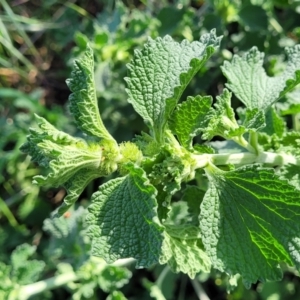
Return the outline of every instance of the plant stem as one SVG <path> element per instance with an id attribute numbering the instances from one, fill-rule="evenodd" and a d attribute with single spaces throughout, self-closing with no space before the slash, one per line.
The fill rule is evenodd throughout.
<path id="1" fill-rule="evenodd" d="M 178 300 L 184 300 L 185 298 L 186 289 L 187 281 L 188 279 L 186 275 L 182 274 L 181 273 L 181 278 L 182 278 L 180 282 L 180 287 L 179 291 Z"/>
<path id="2" fill-rule="evenodd" d="M 206 167 L 209 162 L 215 165 L 225 165 L 232 164 L 234 165 L 259 163 L 272 165 L 273 166 L 280 166 L 288 164 L 300 165 L 300 160 L 295 157 L 295 156 L 287 154 L 282 153 L 264 152 L 257 154 L 247 152 L 243 153 L 239 153 L 219 154 L 209 154 L 195 155 L 191 156 L 197 161 L 195 169 Z"/>
<path id="3" fill-rule="evenodd" d="M 293 115 L 292 114 L 293 128 L 295 131 L 300 131 L 300 121 L 299 123 L 300 118 L 300 114 L 298 113 Z"/>
<path id="4" fill-rule="evenodd" d="M 38 282 L 22 286 L 17 290 L 13 291 L 12 297 L 10 299 L 26 300 L 30 297 L 45 291 L 53 289 L 71 282 L 73 282 L 81 279 L 74 271 L 70 271 L 63 274 L 58 275 L 48 279 L 42 280 Z M 126 267 L 133 263 L 135 260 L 131 258 L 126 259 L 119 259 L 111 265 L 122 267 Z M 101 273 L 103 269 L 103 266 L 100 262 L 98 272 Z"/>
<path id="5" fill-rule="evenodd" d="M 13 214 L 9 208 L 4 200 L 0 197 L 0 212 L 2 211 L 4 215 L 5 215 L 9 222 L 12 227 L 16 227 L 19 226 L 19 225 Z"/>
<path id="6" fill-rule="evenodd" d="M 78 277 L 75 272 L 71 271 L 71 272 L 66 273 L 41 281 L 31 284 L 25 285 L 20 288 L 19 293 L 20 300 L 25 300 L 29 298 L 31 296 L 42 292 L 48 290 L 61 286 L 69 282 L 70 282 L 74 281 L 78 279 Z"/>
<path id="7" fill-rule="evenodd" d="M 210 300 L 210 299 L 204 290 L 202 286 L 197 279 L 193 279 L 192 281 L 191 279 L 191 282 L 194 288 L 196 293 L 199 300 Z"/>
<path id="8" fill-rule="evenodd" d="M 249 152 L 253 152 L 253 153 L 257 152 L 255 150 L 247 141 L 243 136 L 236 136 L 238 137 L 233 137 L 232 140 L 249 151 Z"/>
<path id="9" fill-rule="evenodd" d="M 257 132 L 254 132 L 250 131 L 249 136 L 249 143 L 253 148 L 254 149 L 256 154 L 260 153 L 259 152 L 259 148 L 258 139 Z"/>
<path id="10" fill-rule="evenodd" d="M 170 268 L 167 266 L 166 265 L 160 274 L 157 280 L 156 279 L 156 284 L 161 290 L 162 288 L 163 282 L 166 276 L 170 271 Z"/>

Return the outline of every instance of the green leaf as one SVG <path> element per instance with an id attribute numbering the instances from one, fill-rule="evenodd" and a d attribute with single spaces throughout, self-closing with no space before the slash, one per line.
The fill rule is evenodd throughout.
<path id="1" fill-rule="evenodd" d="M 22 151 L 32 156 L 32 160 L 36 162 L 42 166 L 50 169 L 49 175 L 45 176 L 38 175 L 33 177 L 33 182 L 39 185 L 50 185 L 54 187 L 64 186 L 68 193 L 65 199 L 65 205 L 60 208 L 59 214 L 64 213 L 78 198 L 81 193 L 90 181 L 98 177 L 104 176 L 115 170 L 113 167 L 109 166 L 109 162 L 103 161 L 105 157 L 104 153 L 108 152 L 101 144 L 87 144 L 83 139 L 74 138 L 69 135 L 58 130 L 43 118 L 36 116 L 38 123 L 39 129 L 30 129 L 31 135 L 27 137 L 27 142 L 21 148 Z"/>
<path id="2" fill-rule="evenodd" d="M 51 264 L 55 265 L 59 262 L 63 261 L 67 261 L 72 264 L 73 268 L 76 269 L 83 264 L 81 263 L 89 258 L 90 246 L 90 240 L 86 236 L 86 224 L 85 220 L 86 214 L 86 210 L 80 205 L 76 210 L 70 208 L 69 212 L 60 218 L 53 218 L 45 219 L 43 226 L 43 230 L 48 233 L 51 237 L 46 249 L 45 250 L 45 255 L 51 259 Z"/>
<path id="3" fill-rule="evenodd" d="M 172 203 L 172 208 L 168 214 L 168 218 L 164 223 L 165 228 L 164 235 L 164 239 L 162 247 L 162 252 L 160 258 L 160 263 L 163 264 L 167 263 L 174 272 L 182 272 L 188 274 L 192 279 L 199 271 L 209 272 L 211 264 L 210 260 L 204 251 L 200 233 L 199 222 L 200 205 L 204 195 L 204 191 L 195 186 L 189 186 L 185 189 L 182 201 Z"/>
<path id="4" fill-rule="evenodd" d="M 169 192 L 165 190 L 165 186 L 161 185 L 157 185 L 159 186 L 156 186 L 157 192 L 157 197 L 156 195 L 158 205 L 157 212 L 159 220 L 163 223 L 167 218 L 170 210 L 170 205 L 172 197 L 172 196 Z"/>
<path id="5" fill-rule="evenodd" d="M 11 273 L 12 267 L 9 265 L 7 265 L 0 261 L 0 278 L 1 282 L 0 291 L 0 299 L 9 299 L 9 297 L 10 293 L 14 290 L 16 283 L 13 282 L 11 277 Z"/>
<path id="6" fill-rule="evenodd" d="M 273 169 L 260 168 L 256 165 L 242 167 L 233 171 L 224 172 L 211 165 L 206 170 L 210 184 L 201 206 L 200 225 L 203 243 L 214 267 L 231 275 L 241 274 L 245 283 L 248 287 L 257 281 L 278 280 L 283 276 L 279 263 L 295 264 L 299 269 L 300 263 L 300 243 L 299 234 L 300 230 L 299 197 L 299 192 L 292 186 L 275 175 Z"/>
<path id="7" fill-rule="evenodd" d="M 134 59 L 128 66 L 129 76 L 126 80 L 128 84 L 127 92 L 129 96 L 128 100 L 133 106 L 136 111 L 142 116 L 144 120 L 153 132 L 156 141 L 160 142 L 164 141 L 162 135 L 169 117 L 186 87 L 190 81 L 214 52 L 219 46 L 221 37 L 216 37 L 215 31 L 211 31 L 211 33 L 203 35 L 199 41 L 188 42 L 186 39 L 180 44 L 176 42 L 169 36 L 162 38 L 153 39 L 149 38 L 142 51 L 135 51 Z"/>
<path id="8" fill-rule="evenodd" d="M 203 248 L 203 245 L 200 237 L 199 228 L 189 225 L 174 226 L 167 225 L 164 232 L 164 240 L 162 246 L 162 252 L 160 258 L 160 263 L 163 264 L 167 263 L 173 272 L 182 272 L 189 275 L 193 279 L 197 273 L 201 271 L 205 272 L 209 272 L 211 265 L 210 260 Z"/>
<path id="9" fill-rule="evenodd" d="M 281 179 L 286 180 L 288 180 L 290 184 L 294 186 L 299 190 L 300 190 L 300 167 L 296 165 L 288 164 L 281 167 L 280 170 L 279 174 Z"/>
<path id="10" fill-rule="evenodd" d="M 285 101 L 283 102 L 278 102 L 277 104 L 277 108 L 279 108 L 280 112 L 280 113 L 282 116 L 300 113 L 300 89 L 297 89 L 292 92 L 285 95 Z"/>
<path id="11" fill-rule="evenodd" d="M 128 283 L 132 275 L 131 271 L 123 267 L 113 266 L 107 266 L 102 272 L 100 278 L 99 276 L 98 283 L 99 285 L 102 290 L 108 293 L 121 288 L 126 284 Z"/>
<path id="12" fill-rule="evenodd" d="M 191 219 L 189 214 L 188 207 L 187 203 L 183 201 L 178 201 L 170 203 L 169 209 L 166 220 L 164 220 L 163 224 L 180 225 L 186 224 L 190 224 L 191 223 Z"/>
<path id="13" fill-rule="evenodd" d="M 285 132 L 282 137 L 278 137 L 277 135 L 269 136 L 267 134 L 263 133 L 259 135 L 259 139 L 261 144 L 268 150 L 272 149 L 273 153 L 275 151 L 279 153 L 292 154 L 296 157 L 300 155 L 300 132 L 296 131 L 292 131 L 290 132 Z"/>
<path id="14" fill-rule="evenodd" d="M 43 226 L 43 230 L 51 235 L 53 239 L 58 239 L 65 240 L 69 238 L 68 244 L 77 242 L 74 239 L 78 238 L 77 234 L 85 229 L 84 226 L 85 214 L 86 216 L 85 209 L 81 206 L 76 210 L 70 210 L 69 214 L 62 218 L 48 218 L 44 220 Z M 75 237 L 74 232 L 77 232 Z"/>
<path id="15" fill-rule="evenodd" d="M 208 124 L 203 133 L 202 138 L 209 140 L 216 136 L 221 136 L 227 139 L 229 139 L 235 136 L 241 136 L 245 132 L 245 128 L 239 126 L 236 120 L 234 111 L 231 106 L 231 93 L 226 89 L 224 89 L 222 94 L 216 97 L 218 101 L 214 104 L 214 108 L 211 108 L 209 114 L 207 114 L 206 119 L 208 120 Z"/>
<path id="16" fill-rule="evenodd" d="M 95 179 L 100 177 L 101 176 L 99 172 L 99 170 L 93 170 L 86 168 L 85 168 L 78 171 L 68 180 L 63 184 L 63 186 L 66 190 L 67 191 L 67 195 L 64 199 L 64 203 L 58 208 L 57 215 L 55 216 L 60 216 L 64 214 L 77 200 L 81 194 L 90 182 Z"/>
<path id="17" fill-rule="evenodd" d="M 215 152 L 214 148 L 210 145 L 202 144 L 194 144 L 193 147 L 194 151 L 198 153 L 205 153 L 214 154 Z"/>
<path id="18" fill-rule="evenodd" d="M 245 112 L 245 116 L 244 120 L 243 125 L 247 130 L 256 131 L 266 126 L 265 115 L 263 111 L 258 109 L 254 109 L 250 110 L 251 109 L 246 109 Z"/>
<path id="19" fill-rule="evenodd" d="M 155 198 L 156 194 L 156 190 L 149 182 L 143 170 L 137 167 L 132 166 L 128 166 L 130 174 L 126 176 L 111 180 L 100 187 L 98 192 L 94 193 L 92 200 L 92 204 L 88 207 L 89 212 L 87 219 L 89 226 L 89 234 L 92 240 L 92 255 L 100 256 L 110 263 L 120 258 L 134 257 L 137 261 L 137 267 L 147 267 L 157 263 L 162 242 L 162 235 L 156 211 L 157 205 Z"/>
<path id="20" fill-rule="evenodd" d="M 181 187 L 181 183 L 184 179 L 184 175 L 186 175 L 186 167 L 190 167 L 185 165 L 183 160 L 177 156 L 170 154 L 172 155 L 166 157 L 161 163 L 157 163 L 153 166 L 152 171 L 149 175 L 152 183 L 156 186 L 162 186 L 162 190 L 166 192 L 171 195 L 175 194 Z"/>
<path id="21" fill-rule="evenodd" d="M 264 69 L 263 64 L 264 54 L 258 51 L 258 50 L 255 46 L 241 57 L 234 55 L 232 62 L 225 62 L 221 68 L 223 73 L 227 78 L 228 82 L 226 85 L 243 103 L 248 109 L 259 109 L 266 110 L 281 97 L 297 85 L 300 81 L 300 74 L 298 70 L 300 69 L 300 45 L 285 49 L 287 50 L 288 60 L 286 69 L 281 76 L 273 77 L 268 77 Z"/>
<path id="22" fill-rule="evenodd" d="M 288 47 L 285 49 L 288 57 L 287 67 L 282 76 L 284 81 L 285 81 L 285 86 L 284 90 L 280 93 L 280 98 L 292 90 L 300 83 L 300 45 L 296 45 L 293 47 Z"/>
<path id="23" fill-rule="evenodd" d="M 199 227 L 199 223 L 200 205 L 203 199 L 205 192 L 196 186 L 192 185 L 188 185 L 183 192 L 182 200 L 171 203 L 170 208 L 167 215 L 167 219 L 164 222 L 164 224 L 180 225 L 187 224 Z"/>
<path id="24" fill-rule="evenodd" d="M 67 80 L 67 85 L 73 93 L 69 96 L 70 106 L 70 110 L 74 117 L 77 125 L 82 131 L 88 135 L 110 140 L 114 140 L 105 127 L 100 116 L 95 88 L 94 75 L 94 60 L 92 48 L 89 45 L 82 57 L 74 62 L 73 70 L 71 74 L 71 78 Z"/>
<path id="25" fill-rule="evenodd" d="M 290 147 L 288 146 L 299 148 L 300 144 L 300 132 L 294 131 L 290 131 L 292 132 L 287 132 L 283 135 L 282 139 L 278 140 L 280 141 L 278 146 L 281 147 Z M 278 147 L 277 149 L 279 149 Z"/>
<path id="26" fill-rule="evenodd" d="M 282 137 L 286 129 L 286 126 L 284 120 L 277 114 L 276 110 L 272 107 L 267 111 L 266 116 L 266 127 L 265 127 L 261 130 L 269 135 L 271 135 L 275 134 L 279 137 Z"/>
<path id="27" fill-rule="evenodd" d="M 212 104 L 212 97 L 208 96 L 201 97 L 200 95 L 195 97 L 188 97 L 186 101 L 178 105 L 176 109 L 172 115 L 169 124 L 170 128 L 177 136 L 179 140 L 183 146 L 189 149 L 192 147 L 192 142 L 193 138 L 201 132 L 207 125 L 208 120 L 207 120 L 206 116 L 209 111 Z"/>
<path id="28" fill-rule="evenodd" d="M 271 148 L 274 152 L 274 150 L 279 153 L 290 154 L 294 155 L 297 159 L 297 161 L 300 156 L 300 132 L 298 131 L 292 131 L 288 132 L 285 132 L 281 138 L 275 135 L 272 136 L 270 140 L 271 140 Z"/>
<path id="29" fill-rule="evenodd" d="M 0 287 L 0 299 L 24 299 L 20 293 L 20 286 L 30 284 L 36 282 L 39 278 L 45 267 L 45 262 L 38 260 L 29 260 L 30 256 L 34 255 L 37 247 L 27 244 L 22 244 L 17 247 L 11 254 L 11 264 L 7 265 L 0 261 L 0 278 L 1 282 Z"/>
<path id="30" fill-rule="evenodd" d="M 16 282 L 21 285 L 33 283 L 33 282 L 37 281 L 45 267 L 45 263 L 43 261 L 33 260 L 29 260 L 29 257 L 33 255 L 36 251 L 36 247 L 28 244 L 22 244 L 15 249 L 12 253 L 11 258 L 12 271 L 11 276 L 13 282 Z"/>
<path id="31" fill-rule="evenodd" d="M 199 222 L 198 218 L 200 213 L 200 205 L 202 201 L 205 194 L 205 192 L 196 186 L 194 186 L 188 185 L 184 191 L 184 194 L 182 198 L 182 201 L 186 202 L 188 206 L 188 211 L 192 219 L 192 224 L 199 226 Z"/>
<path id="32" fill-rule="evenodd" d="M 35 117 L 37 121 L 39 129 L 30 128 L 30 134 L 27 138 L 27 142 L 21 146 L 20 150 L 30 155 L 33 162 L 35 162 L 44 167 L 48 167 L 50 159 L 45 153 L 38 145 L 40 143 L 44 141 L 44 140 L 48 140 L 54 143 L 61 145 L 65 145 L 76 144 L 82 142 L 82 140 L 74 138 L 71 136 L 63 132 L 58 130 L 52 125 L 43 118 L 35 114 Z"/>

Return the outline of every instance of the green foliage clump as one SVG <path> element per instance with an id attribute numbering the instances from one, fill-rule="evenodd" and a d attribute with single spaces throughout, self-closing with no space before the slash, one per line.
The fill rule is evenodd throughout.
<path id="1" fill-rule="evenodd" d="M 299 265 L 298 219 L 299 163 L 299 45 L 299 4 L 294 1 L 221 0 L 195 1 L 177 0 L 170 3 L 166 0 L 134 2 L 105 1 L 91 5 L 81 1 L 61 3 L 55 0 L 38 5 L 31 1 L 12 6 L 1 0 L 0 43 L 0 125 L 2 129 L 0 143 L 0 218 L 1 272 L 0 299 L 99 299 L 154 298 L 159 299 L 192 298 L 185 286 L 191 284 L 200 292 L 202 283 L 210 298 L 265 299 L 275 294 L 280 298 L 298 299 L 300 294 L 297 286 Z M 67 90 L 64 81 L 72 65 L 73 71 L 67 83 L 72 93 L 69 98 L 68 112 L 63 113 Z M 149 270 L 136 271 L 130 267 L 133 260 L 139 268 L 150 266 Z M 19 150 L 23 143 L 22 150 L 29 155 L 24 159 Z M 63 205 L 55 209 L 63 199 Z M 210 288 L 213 280 L 216 288 Z"/>
<path id="2" fill-rule="evenodd" d="M 287 93 L 299 83 L 300 57 L 299 45 L 288 49 L 287 66 L 284 72 L 275 78 L 267 76 L 262 66 L 263 54 L 254 47 L 241 57 L 236 55 L 221 68 L 228 81 L 221 95 L 216 97 L 216 103 L 212 106 L 212 98 L 208 96 L 189 97 L 186 101 L 178 105 L 180 98 L 190 81 L 219 46 L 221 39 L 212 31 L 195 42 L 176 42 L 170 37 L 149 39 L 142 51 L 136 51 L 133 60 L 128 66 L 129 72 L 127 93 L 131 104 L 142 117 L 149 128 L 150 136 L 142 135 L 137 142 L 118 144 L 106 130 L 98 112 L 94 86 L 92 78 L 93 68 L 92 50 L 88 47 L 85 55 L 75 63 L 75 70 L 70 81 L 73 93 L 70 98 L 72 112 L 78 125 L 86 134 L 98 139 L 99 153 L 84 156 L 82 143 L 60 132 L 53 134 L 54 129 L 45 124 L 43 133 L 36 138 L 36 130 L 32 132 L 22 149 L 42 166 L 50 166 L 54 172 L 44 179 L 51 184 L 53 180 L 62 184 L 72 177 L 64 175 L 71 171 L 75 174 L 83 169 L 85 181 L 76 180 L 77 197 L 68 202 L 68 195 L 65 200 L 67 207 L 71 206 L 93 176 L 97 177 L 109 175 L 118 169 L 123 176 L 107 181 L 93 195 L 88 210 L 87 220 L 92 254 L 104 258 L 109 264 L 121 258 L 135 257 L 137 267 L 148 267 L 158 262 L 167 263 L 174 272 L 182 271 L 193 278 L 200 271 L 208 272 L 211 266 L 232 276 L 241 275 L 247 288 L 258 281 L 279 280 L 283 274 L 278 264 L 283 263 L 299 267 L 300 245 L 297 236 L 300 223 L 297 200 L 299 192 L 291 180 L 294 173 L 290 174 L 285 167 L 289 165 L 299 166 L 298 143 L 291 143 L 288 154 L 279 148 L 265 151 L 260 136 L 268 134 L 269 130 L 261 131 L 267 126 L 275 128 L 271 136 L 283 136 L 277 130 L 276 103 Z M 187 201 L 195 223 L 175 223 L 170 218 L 174 203 L 172 196 L 182 189 L 183 184 L 187 184 L 187 192 L 178 203 Z M 213 152 L 206 145 L 217 135 L 244 148 L 241 153 L 224 149 L 222 153 Z M 244 105 L 243 116 L 240 120 L 236 118 L 231 102 L 232 92 Z M 194 187 L 188 183 L 201 175 L 207 182 L 207 188 L 190 193 Z M 193 149 L 193 138 L 197 135 L 202 137 L 203 150 L 199 153 Z M 147 151 L 147 140 L 155 149 L 150 157 Z M 56 149 L 53 143 L 47 145 L 48 136 L 60 146 Z M 59 164 L 47 163 L 58 154 Z M 70 147 L 74 147 L 71 164 L 69 159 Z M 229 172 L 218 168 L 228 165 Z M 81 160 L 75 160 L 77 151 Z M 269 109 L 274 109 L 270 119 Z M 59 210 L 59 215 L 66 210 Z"/>

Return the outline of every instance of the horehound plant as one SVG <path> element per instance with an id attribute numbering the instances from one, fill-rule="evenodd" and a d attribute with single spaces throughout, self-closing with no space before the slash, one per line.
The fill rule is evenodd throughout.
<path id="1" fill-rule="evenodd" d="M 74 63 L 74 69 L 67 83 L 72 93 L 69 99 L 71 112 L 79 129 L 84 133 L 85 138 L 76 138 L 58 130 L 43 118 L 36 116 L 39 129 L 30 129 L 27 143 L 22 146 L 22 151 L 29 154 L 34 162 L 50 170 L 47 176 L 34 176 L 34 184 L 55 186 L 63 186 L 67 192 L 64 203 L 57 211 L 57 216 L 64 214 L 76 201 L 89 182 L 97 178 L 115 173 L 115 177 L 102 185 L 92 196 L 87 215 L 88 233 L 92 241 L 92 255 L 104 258 L 108 264 L 122 258 L 135 258 L 137 268 L 148 267 L 156 263 L 168 264 L 173 271 L 186 273 L 192 278 L 200 271 L 208 272 L 212 267 L 233 276 L 240 274 L 246 287 L 258 281 L 280 280 L 282 276 L 281 264 L 300 267 L 300 208 L 299 175 L 300 161 L 299 154 L 300 132 L 287 128 L 283 116 L 290 114 L 295 115 L 300 107 L 288 98 L 292 89 L 300 82 L 300 44 L 286 50 L 287 58 L 285 71 L 274 77 L 269 77 L 263 67 L 264 54 L 254 47 L 242 56 L 234 55 L 232 61 L 227 61 L 220 67 L 227 80 L 226 86 L 216 99 L 206 95 L 194 95 L 182 100 L 182 94 L 190 81 L 218 48 L 221 40 L 212 30 L 198 41 L 178 43 L 169 36 L 148 40 L 141 51 L 136 50 L 128 69 L 127 86 L 128 100 L 150 129 L 147 134 L 143 132 L 133 140 L 118 144 L 105 127 L 100 116 L 95 89 L 93 52 L 89 46 L 84 55 Z M 235 112 L 231 105 L 232 93 L 243 105 Z M 215 141 L 214 137 L 221 137 L 223 141 Z"/>

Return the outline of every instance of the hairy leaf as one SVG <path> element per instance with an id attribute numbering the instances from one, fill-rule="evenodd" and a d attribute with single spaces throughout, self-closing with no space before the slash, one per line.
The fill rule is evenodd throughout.
<path id="1" fill-rule="evenodd" d="M 155 198 L 156 192 L 155 188 L 150 184 L 143 170 L 133 166 L 129 166 L 130 174 L 126 176 L 111 180 L 100 187 L 98 192 L 94 193 L 92 199 L 92 203 L 89 207 L 89 213 L 87 219 L 89 226 L 89 234 L 92 239 L 92 254 L 104 258 L 109 264 L 120 258 L 134 257 L 137 261 L 137 267 L 146 267 L 150 266 L 158 261 L 162 240 L 162 235 L 156 211 L 157 205 Z"/>
<path id="2" fill-rule="evenodd" d="M 45 176 L 38 175 L 33 177 L 33 182 L 40 185 L 50 185 L 54 187 L 63 186 L 67 189 L 68 193 L 65 199 L 65 204 L 58 213 L 62 214 L 76 201 L 83 190 L 90 181 L 107 173 L 106 167 L 103 170 L 103 149 L 101 145 L 92 144 L 90 145 L 81 139 L 75 138 L 58 130 L 43 118 L 36 116 L 38 121 L 39 129 L 30 129 L 31 135 L 27 137 L 28 141 L 21 148 L 22 151 L 32 156 L 32 160 L 36 162 L 42 166 L 50 169 L 49 175 Z"/>
<path id="3" fill-rule="evenodd" d="M 198 153 L 208 153 L 212 154 L 216 152 L 215 151 L 214 149 L 211 145 L 203 144 L 194 144 L 193 147 L 194 151 Z"/>
<path id="4" fill-rule="evenodd" d="M 192 142 L 193 138 L 201 132 L 207 125 L 208 121 L 206 116 L 210 109 L 212 102 L 212 97 L 208 96 L 201 97 L 200 95 L 195 97 L 188 97 L 186 101 L 181 104 L 179 104 L 170 119 L 169 124 L 171 129 L 177 136 L 179 140 L 183 146 L 189 149 L 192 147 Z"/>
<path id="5" fill-rule="evenodd" d="M 78 171 L 68 180 L 62 185 L 66 189 L 67 193 L 66 197 L 64 198 L 64 202 L 59 208 L 57 212 L 57 216 L 60 216 L 64 214 L 77 200 L 81 194 L 90 182 L 95 179 L 100 177 L 101 176 L 99 170 L 95 169 L 95 170 L 85 168 Z"/>
<path id="6" fill-rule="evenodd" d="M 300 45 L 297 45 L 286 49 L 288 57 L 287 67 L 283 74 L 276 77 L 269 77 L 264 70 L 263 65 L 264 54 L 258 51 L 258 50 L 255 46 L 241 57 L 235 54 L 232 62 L 225 62 L 222 68 L 223 74 L 227 77 L 228 81 L 226 85 L 245 105 L 248 109 L 259 109 L 266 110 L 281 97 L 297 85 L 300 81 L 300 55 Z"/>
<path id="7" fill-rule="evenodd" d="M 4 264 L 4 263 L 0 261 L 0 278 L 2 285 L 1 283 L 0 294 L 0 299 L 9 299 L 9 296 L 12 291 L 13 291 L 16 284 L 16 283 L 13 282 L 11 276 L 12 266 Z"/>
<path id="8" fill-rule="evenodd" d="M 286 81 L 285 86 L 283 91 L 281 92 L 280 97 L 284 96 L 285 94 L 289 92 L 296 86 L 300 83 L 300 46 L 299 44 L 292 47 L 288 47 L 285 49 L 288 57 L 287 67 L 282 76 L 284 81 Z"/>
<path id="9" fill-rule="evenodd" d="M 167 263 L 171 269 L 175 272 L 182 272 L 189 275 L 192 279 L 199 271 L 209 272 L 211 265 L 210 260 L 203 248 L 202 240 L 200 239 L 199 228 L 190 225 L 182 226 L 174 226 L 166 226 L 164 234 L 164 239 L 162 247 L 162 253 L 160 259 L 160 263 L 163 264 Z"/>
<path id="10" fill-rule="evenodd" d="M 281 167 L 279 172 L 280 178 L 284 180 L 288 180 L 290 184 L 294 186 L 299 190 L 300 190 L 300 167 L 296 165 L 288 164 Z"/>
<path id="11" fill-rule="evenodd" d="M 221 95 L 216 97 L 217 101 L 214 106 L 214 108 L 211 108 L 209 113 L 206 117 L 208 124 L 204 131 L 203 135 L 203 139 L 211 139 L 215 136 L 221 136 L 227 139 L 236 136 L 240 136 L 245 132 L 245 128 L 239 126 L 236 121 L 234 111 L 231 106 L 231 93 L 225 88 Z"/>
<path id="12" fill-rule="evenodd" d="M 53 218 L 53 217 L 46 219 L 43 224 L 43 230 L 48 233 L 51 237 L 46 249 L 45 250 L 46 257 L 51 257 L 51 264 L 54 265 L 61 261 L 67 261 L 71 263 L 73 268 L 76 269 L 83 264 L 81 263 L 90 257 L 90 241 L 86 235 L 86 224 L 85 220 L 86 214 L 86 210 L 80 205 L 77 210 L 71 209 L 60 218 Z"/>
<path id="13" fill-rule="evenodd" d="M 262 130 L 262 132 L 266 132 L 268 135 L 272 135 L 275 134 L 279 137 L 282 137 L 286 129 L 285 123 L 283 119 L 277 114 L 276 110 L 272 107 L 267 111 L 266 116 L 266 128 L 265 126 Z"/>
<path id="14" fill-rule="evenodd" d="M 196 186 L 192 186 L 188 185 L 184 191 L 184 195 L 183 196 L 182 201 L 186 202 L 188 206 L 188 211 L 191 217 L 191 220 L 194 225 L 199 226 L 199 222 L 198 217 L 200 213 L 200 205 L 203 199 L 205 192 L 198 187 Z"/>
<path id="15" fill-rule="evenodd" d="M 285 132 L 281 138 L 280 138 L 276 135 L 269 138 L 271 144 L 270 147 L 272 149 L 279 153 L 287 153 L 292 154 L 296 157 L 300 157 L 300 132 L 292 131 L 290 132 Z"/>
<path id="16" fill-rule="evenodd" d="M 203 35 L 199 41 L 189 42 L 185 40 L 180 44 L 176 42 L 169 36 L 162 38 L 153 39 L 149 38 L 142 51 L 135 51 L 134 59 L 128 66 L 129 76 L 126 80 L 128 84 L 127 92 L 129 96 L 128 101 L 132 104 L 134 108 L 143 118 L 147 124 L 153 131 L 156 141 L 161 142 L 164 129 L 168 118 L 175 107 L 184 90 L 191 79 L 200 69 L 218 47 L 220 42 L 220 37 L 216 37 L 215 31 L 211 31 L 211 33 Z"/>
<path id="17" fill-rule="evenodd" d="M 280 102 L 277 103 L 276 106 L 279 110 L 281 115 L 285 116 L 286 115 L 295 114 L 300 113 L 300 89 L 298 88 L 292 92 L 285 95 L 284 101 Z"/>
<path id="18" fill-rule="evenodd" d="M 82 57 L 74 62 L 73 70 L 71 74 L 71 78 L 67 80 L 67 84 L 72 92 L 69 98 L 70 104 L 70 110 L 74 117 L 77 125 L 82 131 L 88 135 L 106 139 L 114 140 L 105 127 L 100 116 L 95 88 L 94 77 L 94 61 L 93 52 L 90 46 L 87 46 L 87 49 Z"/>
<path id="19" fill-rule="evenodd" d="M 247 130 L 256 131 L 266 126 L 265 119 L 265 115 L 263 111 L 258 109 L 254 109 L 250 110 L 251 109 L 246 109 L 245 112 L 245 116 L 244 120 L 243 125 Z"/>
<path id="20" fill-rule="evenodd" d="M 118 290 L 128 283 L 132 275 L 131 271 L 123 267 L 114 266 L 110 266 L 108 265 L 102 272 L 100 278 L 99 276 L 98 283 L 99 285 L 102 290 L 108 293 L 114 291 L 114 290 Z"/>
<path id="21" fill-rule="evenodd" d="M 200 223 L 203 243 L 214 267 L 231 275 L 239 273 L 247 286 L 257 281 L 278 280 L 283 276 L 279 264 L 283 262 L 289 264 L 295 264 L 298 268 L 300 264 L 300 243 L 299 234 L 300 228 L 299 199 L 299 191 L 275 175 L 273 169 L 263 169 L 256 165 L 251 166 L 245 166 L 231 172 L 224 172 L 211 165 L 206 169 L 210 184 L 201 206 Z"/>
<path id="22" fill-rule="evenodd" d="M 20 150 L 30 155 L 33 162 L 35 162 L 44 167 L 48 167 L 50 159 L 45 153 L 38 145 L 40 143 L 44 141 L 44 140 L 48 140 L 54 143 L 61 145 L 70 145 L 80 143 L 83 141 L 73 137 L 63 132 L 56 129 L 56 128 L 43 118 L 35 115 L 39 128 L 40 129 L 36 129 L 30 128 L 30 134 L 27 138 L 27 142 L 21 146 Z"/>
<path id="23" fill-rule="evenodd" d="M 17 247 L 12 253 L 11 258 L 12 271 L 10 276 L 12 281 L 16 282 L 22 285 L 32 283 L 38 279 L 42 272 L 46 264 L 42 261 L 36 260 L 29 260 L 29 257 L 33 255 L 36 251 L 36 247 L 28 244 L 22 244 Z"/>

